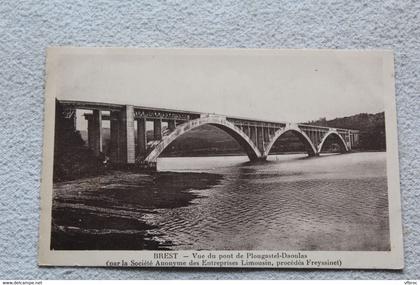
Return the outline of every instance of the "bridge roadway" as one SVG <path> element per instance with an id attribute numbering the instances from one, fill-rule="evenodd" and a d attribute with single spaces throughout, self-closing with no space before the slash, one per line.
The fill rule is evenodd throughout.
<path id="1" fill-rule="evenodd" d="M 331 136 L 336 138 L 342 152 L 347 152 L 359 144 L 359 131 L 355 130 L 324 127 L 305 124 L 285 122 L 272 122 L 204 113 L 127 105 L 78 101 L 56 100 L 61 107 L 66 127 L 76 131 L 76 109 L 93 111 L 83 116 L 88 122 L 88 145 L 97 156 L 102 152 L 102 121 L 110 119 L 110 161 L 115 164 L 134 164 L 141 168 L 156 169 L 157 158 L 168 145 L 180 136 L 195 128 L 209 124 L 223 130 L 233 137 L 242 147 L 251 161 L 265 160 L 274 144 L 282 135 L 288 132 L 294 133 L 304 145 L 309 156 L 316 156 L 320 153 L 327 138 Z M 149 120 L 153 122 L 153 140 L 147 141 L 146 124 Z M 167 125 L 166 129 L 162 127 L 164 121 Z M 137 130 L 134 125 L 137 120 Z M 137 131 L 137 143 L 136 139 L 135 131 Z"/>

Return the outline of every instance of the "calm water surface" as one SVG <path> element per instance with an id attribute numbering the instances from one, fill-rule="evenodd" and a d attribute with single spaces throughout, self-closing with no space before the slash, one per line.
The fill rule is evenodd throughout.
<path id="1" fill-rule="evenodd" d="M 135 243 L 144 242 L 142 249 L 155 248 L 164 245 L 166 249 L 181 250 L 195 249 L 212 250 L 389 250 L 389 234 L 386 165 L 386 153 L 355 153 L 339 155 L 326 155 L 316 158 L 306 158 L 305 154 L 270 156 L 267 163 L 249 164 L 247 157 L 241 156 L 224 157 L 160 158 L 157 165 L 164 176 L 150 177 L 139 174 L 131 174 L 126 177 L 122 174 L 93 180 L 83 180 L 55 185 L 55 197 L 53 211 L 53 226 L 58 234 L 54 238 L 57 247 L 78 249 L 75 240 L 90 239 L 92 245 L 98 246 L 98 234 L 103 242 L 103 248 L 110 248 L 117 243 L 133 243 L 132 249 L 136 248 Z M 197 177 L 197 181 L 183 190 L 184 196 L 179 197 L 170 192 L 161 192 L 170 187 L 180 187 L 194 174 L 186 174 L 180 178 L 178 172 L 188 173 L 195 172 L 220 175 L 216 182 Z"/>
<path id="2" fill-rule="evenodd" d="M 158 225 L 156 232 L 163 234 L 160 238 L 172 240 L 175 249 L 232 249 L 255 250 L 272 249 L 321 250 L 389 250 L 389 235 L 386 166 L 386 153 L 354 153 L 342 155 L 327 155 L 316 158 L 306 158 L 306 155 L 282 155 L 269 157 L 268 163 L 254 164 L 247 163 L 247 157 L 168 158 L 162 158 L 157 162 L 161 171 L 197 171 L 223 174 L 224 178 L 220 184 L 203 191 L 197 191 L 201 198 L 193 200 L 193 205 L 186 207 L 160 210 L 158 214 L 150 216 L 150 223 Z"/>

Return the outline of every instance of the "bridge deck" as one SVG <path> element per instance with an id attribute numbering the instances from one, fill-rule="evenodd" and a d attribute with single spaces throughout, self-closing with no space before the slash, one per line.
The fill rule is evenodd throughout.
<path id="1" fill-rule="evenodd" d="M 133 106 L 135 111 L 143 111 L 178 114 L 189 115 L 195 118 L 205 115 L 222 116 L 236 124 L 242 125 L 241 124 L 253 126 L 272 127 L 283 127 L 286 125 L 291 124 L 291 122 L 279 121 L 274 121 L 251 118 L 247 117 L 233 116 L 226 116 L 218 114 L 192 111 L 170 109 L 166 108 L 158 108 L 142 106 Z M 121 104 L 103 103 L 84 101 L 59 100 L 60 104 L 68 108 L 92 110 L 111 111 L 122 111 L 126 105 Z M 345 132 L 359 133 L 359 130 L 338 128 L 314 125 L 302 123 L 293 123 L 300 127 L 322 130 L 327 131 L 333 129 L 340 132 Z M 109 116 L 104 116 L 104 120 L 109 119 Z M 153 119 L 153 116 L 149 117 Z"/>

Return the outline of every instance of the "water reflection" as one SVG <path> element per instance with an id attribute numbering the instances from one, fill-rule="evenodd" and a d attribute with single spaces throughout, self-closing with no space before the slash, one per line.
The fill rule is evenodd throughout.
<path id="1" fill-rule="evenodd" d="M 177 249 L 225 249 L 262 250 L 266 249 L 323 250 L 389 250 L 389 236 L 387 191 L 384 153 L 353 153 L 355 154 L 325 156 L 320 158 L 306 159 L 304 155 L 295 155 L 271 157 L 268 163 L 250 164 L 241 157 L 224 158 L 225 168 L 217 158 L 204 158 L 191 161 L 198 170 L 204 170 L 213 173 L 223 173 L 224 177 L 220 185 L 201 193 L 206 197 L 199 200 L 187 210 L 175 209 L 169 212 L 163 212 L 154 223 L 159 225 L 159 230 L 174 242 Z M 161 169 L 190 170 L 189 158 L 182 161 L 170 159 L 161 159 Z M 189 234 L 179 233 L 172 222 L 165 222 L 175 213 Z M 185 242 L 190 235 L 194 237 L 193 247 L 189 247 Z M 214 161 L 217 167 L 211 167 Z"/>

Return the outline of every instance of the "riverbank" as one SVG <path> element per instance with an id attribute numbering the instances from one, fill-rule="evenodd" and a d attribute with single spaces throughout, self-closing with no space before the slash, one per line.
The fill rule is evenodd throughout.
<path id="1" fill-rule="evenodd" d="M 199 173 L 179 173 L 167 172 L 147 173 L 149 174 L 121 171 L 107 171 L 107 174 L 64 182 L 54 183 L 52 223 L 51 249 L 81 250 L 85 249 L 94 250 L 119 250 L 164 249 L 171 244 L 163 244 L 155 239 L 156 237 L 148 234 L 148 230 L 155 228 L 147 223 L 147 216 L 161 209 L 185 207 L 191 204 L 193 200 L 200 197 L 198 193 L 190 191 L 204 189 L 219 183 L 223 176 L 217 174 Z"/>

